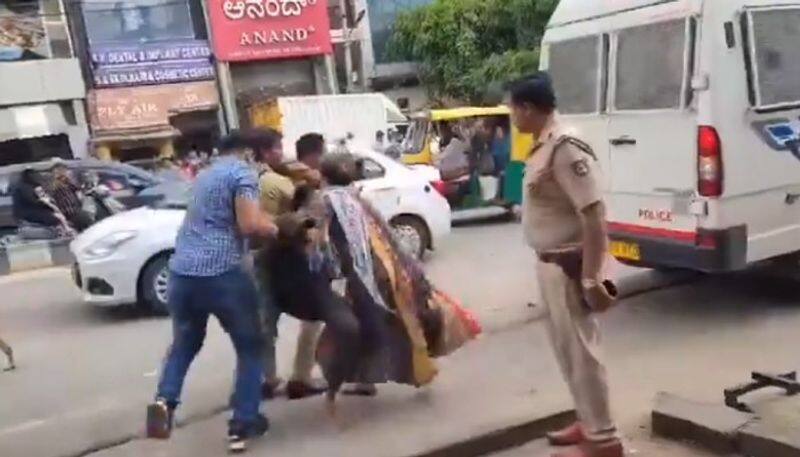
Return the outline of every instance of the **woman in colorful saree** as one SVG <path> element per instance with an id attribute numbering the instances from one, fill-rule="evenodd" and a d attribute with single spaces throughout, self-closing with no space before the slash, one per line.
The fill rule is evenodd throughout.
<path id="1" fill-rule="evenodd" d="M 322 174 L 326 184 L 321 192 L 299 191 L 295 202 L 300 208 L 291 221 L 287 218 L 278 221 L 280 232 L 278 245 L 286 246 L 304 244 L 304 248 L 273 249 L 266 254 L 265 260 L 282 267 L 273 269 L 276 301 L 288 313 L 301 319 L 326 321 L 326 327 L 318 347 L 317 358 L 329 385 L 328 410 L 335 413 L 335 399 L 344 382 L 363 387 L 392 382 L 420 387 L 431 383 L 438 372 L 434 359 L 451 353 L 479 334 L 480 326 L 460 305 L 432 286 L 418 263 L 397 244 L 388 225 L 378 213 L 358 195 L 358 190 L 351 185 L 357 177 L 358 163 L 351 154 L 336 153 L 324 158 Z M 344 292 L 340 295 L 333 291 L 331 284 L 344 280 Z M 309 270 L 298 275 L 297 270 L 306 265 Z"/>
<path id="2" fill-rule="evenodd" d="M 480 326 L 458 304 L 434 288 L 427 279 L 419 263 L 403 250 L 395 240 L 390 227 L 374 208 L 363 199 L 352 185 L 361 167 L 351 154 L 337 154 L 326 158 L 321 171 L 327 184 L 321 194 L 328 211 L 327 232 L 332 260 L 346 281 L 346 295 L 360 326 L 361 344 L 355 360 L 337 360 L 329 347 L 337 344 L 332 332 L 324 334 L 318 350 L 318 359 L 326 374 L 342 363 L 356 367 L 346 381 L 363 385 L 391 382 L 420 386 L 431 383 L 438 372 L 434 359 L 452 352 L 480 333 Z M 336 391 L 332 388 L 328 395 L 331 402 L 335 399 Z"/>

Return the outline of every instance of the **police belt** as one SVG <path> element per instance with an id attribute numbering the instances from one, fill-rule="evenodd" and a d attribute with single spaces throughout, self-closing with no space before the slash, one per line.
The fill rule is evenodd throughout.
<path id="1" fill-rule="evenodd" d="M 583 290 L 582 281 L 583 255 L 583 247 L 580 245 L 571 245 L 567 247 L 539 253 L 539 259 L 544 263 L 558 265 L 563 271 L 566 276 L 577 284 L 580 290 Z M 603 299 L 607 301 L 602 309 L 607 309 L 613 306 L 617 302 L 619 293 L 616 284 L 610 280 L 605 280 L 598 284 L 600 285 Z M 588 303 L 584 299 L 584 304 L 589 310 L 591 308 Z"/>

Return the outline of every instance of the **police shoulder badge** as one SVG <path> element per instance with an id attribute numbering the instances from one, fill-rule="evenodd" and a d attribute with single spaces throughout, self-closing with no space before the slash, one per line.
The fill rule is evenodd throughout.
<path id="1" fill-rule="evenodd" d="M 574 174 L 579 177 L 584 177 L 588 175 L 590 171 L 589 165 L 587 159 L 581 159 L 572 163 L 571 167 Z"/>

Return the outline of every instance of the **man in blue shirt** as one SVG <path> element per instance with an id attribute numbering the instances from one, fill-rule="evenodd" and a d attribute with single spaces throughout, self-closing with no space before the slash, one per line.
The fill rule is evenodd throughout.
<path id="1" fill-rule="evenodd" d="M 156 402 L 148 407 L 148 437 L 167 439 L 170 435 L 174 410 L 178 406 L 183 383 L 190 364 L 203 345 L 209 315 L 215 316 L 232 340 L 237 356 L 235 390 L 232 398 L 233 416 L 229 424 L 229 441 L 232 452 L 245 450 L 245 440 L 264 434 L 268 428 L 267 419 L 259 413 L 262 366 L 263 337 L 260 325 L 257 293 L 251 275 L 242 265 L 246 256 L 247 237 L 272 237 L 277 230 L 270 217 L 259 208 L 258 176 L 244 158 L 253 150 L 247 135 L 233 133 L 221 140 L 220 151 L 223 156 L 210 168 L 200 174 L 195 183 L 186 216 L 177 238 L 175 251 L 170 263 L 171 270 L 168 305 L 173 322 L 173 342 L 166 359 L 159 382 Z"/>

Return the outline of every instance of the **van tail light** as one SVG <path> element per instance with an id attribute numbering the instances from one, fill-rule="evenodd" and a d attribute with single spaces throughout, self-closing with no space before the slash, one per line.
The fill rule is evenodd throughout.
<path id="1" fill-rule="evenodd" d="M 432 182 L 431 181 L 431 186 L 441 195 L 446 198 L 447 189 L 447 185 L 444 181 L 440 180 Z"/>
<path id="2" fill-rule="evenodd" d="M 710 233 L 698 232 L 696 236 L 696 245 L 702 248 L 716 249 L 718 245 L 718 240 L 716 234 Z"/>
<path id="3" fill-rule="evenodd" d="M 723 172 L 722 147 L 720 138 L 715 128 L 708 126 L 700 126 L 698 132 L 698 191 L 701 196 L 708 197 L 718 197 L 722 195 L 723 189 Z"/>

